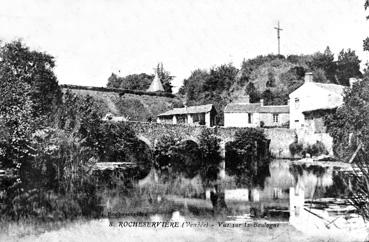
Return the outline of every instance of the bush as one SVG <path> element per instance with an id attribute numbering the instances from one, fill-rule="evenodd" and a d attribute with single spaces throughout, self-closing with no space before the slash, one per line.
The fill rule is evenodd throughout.
<path id="1" fill-rule="evenodd" d="M 324 144 L 320 141 L 316 141 L 316 143 L 312 145 L 308 145 L 304 150 L 305 153 L 309 153 L 312 156 L 319 156 L 319 155 L 328 153 L 326 149 Z"/>
<path id="2" fill-rule="evenodd" d="M 296 155 L 301 155 L 301 154 L 303 150 L 303 146 L 302 144 L 297 142 L 297 141 L 294 142 L 289 145 L 289 148 L 291 155 L 295 156 Z"/>

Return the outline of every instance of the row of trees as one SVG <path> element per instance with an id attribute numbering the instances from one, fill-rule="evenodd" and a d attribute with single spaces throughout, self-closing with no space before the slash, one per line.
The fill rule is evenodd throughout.
<path id="1" fill-rule="evenodd" d="M 149 87 L 155 76 L 144 73 L 138 74 L 133 74 L 122 77 L 117 76 L 115 73 L 112 73 L 110 77 L 108 78 L 107 87 L 114 88 L 118 88 L 132 90 L 141 90 L 146 91 Z M 172 93 L 172 87 L 173 87 L 171 83 L 174 77 L 163 67 L 163 63 L 159 63 L 154 70 L 155 74 L 157 75 L 163 86 L 165 92 Z"/>

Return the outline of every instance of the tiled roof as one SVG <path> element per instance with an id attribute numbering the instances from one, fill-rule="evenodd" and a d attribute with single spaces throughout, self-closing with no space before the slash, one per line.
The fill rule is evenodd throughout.
<path id="1" fill-rule="evenodd" d="M 213 107 L 213 105 L 212 104 L 208 104 L 206 105 L 193 106 L 182 108 L 176 108 L 168 111 L 164 113 L 162 113 L 156 116 L 168 116 L 184 114 L 203 113 L 205 113 L 210 112 Z"/>
<path id="2" fill-rule="evenodd" d="M 289 113 L 289 105 L 263 106 L 262 107 L 260 103 L 251 103 L 247 104 L 233 103 L 229 103 L 225 108 L 224 112 L 227 113 Z"/>

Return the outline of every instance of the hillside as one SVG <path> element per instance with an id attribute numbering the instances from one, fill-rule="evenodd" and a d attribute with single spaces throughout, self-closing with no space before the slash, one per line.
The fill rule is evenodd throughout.
<path id="1" fill-rule="evenodd" d="M 337 61 L 335 61 L 334 54 L 327 48 L 323 53 L 319 52 L 309 55 L 291 55 L 286 57 L 282 55 L 276 55 L 258 56 L 252 59 L 244 60 L 239 70 L 231 64 L 227 64 L 211 68 L 210 70 L 195 69 L 188 78 L 184 80 L 184 84 L 178 93 L 184 97 L 189 105 L 207 104 L 210 103 L 214 104 L 218 112 L 217 123 L 223 125 L 223 112 L 225 105 L 236 100 L 240 97 L 249 94 L 251 102 L 257 102 L 263 98 L 266 105 L 278 105 L 287 104 L 288 100 L 288 95 L 304 83 L 304 76 L 306 72 L 313 72 L 313 77 L 315 82 L 328 83 L 332 83 L 349 86 L 349 77 L 361 77 L 360 66 L 360 61 L 353 50 L 342 50 L 338 55 Z"/>
<path id="2" fill-rule="evenodd" d="M 146 121 L 155 120 L 157 114 L 161 113 L 176 107 L 182 107 L 182 103 L 180 99 L 176 97 L 163 96 L 157 95 L 146 95 L 138 93 L 121 93 L 113 91 L 102 91 L 90 90 L 74 88 L 69 88 L 63 87 L 63 92 L 68 90 L 79 95 L 88 95 L 94 98 L 101 106 L 103 113 L 111 113 L 115 116 L 123 116 L 133 121 Z"/>

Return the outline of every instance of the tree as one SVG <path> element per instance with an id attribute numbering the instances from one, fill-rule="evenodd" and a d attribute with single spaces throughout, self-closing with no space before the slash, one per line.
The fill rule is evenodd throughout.
<path id="1" fill-rule="evenodd" d="M 57 105 L 61 103 L 61 91 L 59 87 L 55 76 L 53 72 L 54 62 L 53 57 L 41 52 L 32 51 L 19 41 L 9 42 L 0 47 L 0 92 L 2 96 L 0 100 L 0 119 L 2 123 L 2 129 L 7 133 L 7 139 L 3 140 L 1 147 L 2 165 L 9 167 L 13 167 L 28 160 L 32 150 L 29 148 L 31 135 L 37 127 L 47 125 L 52 118 Z"/>
<path id="2" fill-rule="evenodd" d="M 366 201 L 369 199 L 368 180 L 369 176 L 368 165 L 369 152 L 368 154 L 369 144 L 369 73 L 365 73 L 362 81 L 355 83 L 351 89 L 347 89 L 344 96 L 344 104 L 336 110 L 334 114 L 327 118 L 326 122 L 329 134 L 333 137 L 333 146 L 335 154 L 343 160 L 348 161 L 354 157 L 353 161 L 360 169 L 363 175 L 354 174 L 352 182 L 352 193 L 350 198 L 356 206 L 361 214 L 367 219 L 369 219 L 369 207 Z"/>
<path id="3" fill-rule="evenodd" d="M 369 37 L 367 37 L 367 38 L 363 40 L 363 47 L 364 51 L 369 51 Z M 369 0 L 365 0 L 364 6 L 365 10 L 367 10 L 369 6 Z M 369 19 L 369 16 L 365 17 L 368 19 Z"/>
<path id="4" fill-rule="evenodd" d="M 266 87 L 275 87 L 276 84 L 275 81 L 276 83 L 275 78 L 275 74 L 273 70 L 274 69 L 269 69 L 268 72 L 268 81 L 266 83 Z"/>
<path id="5" fill-rule="evenodd" d="M 329 80 L 329 82 L 336 83 L 336 78 L 335 76 L 337 69 L 336 63 L 334 61 L 334 55 L 331 51 L 328 45 L 323 53 L 319 52 L 315 53 L 312 57 L 312 59 L 309 65 L 315 72 L 320 72 L 324 74 L 324 78 Z M 328 82 L 325 80 L 323 81 L 318 81 L 321 82 Z"/>
<path id="6" fill-rule="evenodd" d="M 246 186 L 250 188 L 257 186 L 263 187 L 265 178 L 269 175 L 269 166 L 271 159 L 269 152 L 269 141 L 264 137 L 263 131 L 251 128 L 246 129 L 235 132 L 235 140 L 226 147 L 226 172 L 230 175 L 234 175 L 238 184 Z"/>
<path id="7" fill-rule="evenodd" d="M 50 114 L 61 101 L 61 91 L 53 71 L 55 65 L 53 57 L 47 54 L 35 51 L 31 51 L 28 47 L 24 46 L 20 41 L 16 41 L 9 43 L 7 43 L 0 48 L 0 80 L 3 93 L 13 94 L 7 90 L 7 86 L 11 89 L 13 85 L 20 89 L 14 93 L 22 92 L 29 97 L 32 108 L 32 118 L 40 122 L 44 120 L 49 120 Z M 11 106 L 17 102 L 5 103 L 10 100 L 6 98 L 2 104 L 4 105 Z"/>
<path id="8" fill-rule="evenodd" d="M 155 68 L 155 72 L 158 76 L 158 77 L 162 84 L 165 92 L 172 93 L 172 87 L 171 81 L 173 80 L 174 76 L 171 75 L 169 71 L 165 70 L 163 66 L 163 63 L 158 63 L 157 67 Z"/>
<path id="9" fill-rule="evenodd" d="M 252 82 L 249 82 L 246 87 L 245 93 L 250 96 L 250 102 L 254 103 L 255 102 L 259 101 L 260 97 L 260 94 L 259 93 Z"/>
<path id="10" fill-rule="evenodd" d="M 219 165 L 222 159 L 220 152 L 220 139 L 213 134 L 209 129 L 204 129 L 201 133 L 199 139 L 199 146 L 201 154 L 201 169 L 200 173 L 204 181 L 212 181 L 216 180 L 219 172 Z"/>
<path id="11" fill-rule="evenodd" d="M 184 80 L 183 87 L 183 93 L 186 97 L 187 106 L 188 105 L 193 105 L 198 104 L 203 102 L 204 98 L 204 92 L 207 92 L 204 88 L 204 83 L 210 78 L 210 74 L 207 71 L 198 69 L 191 73 L 190 77 Z"/>
<path id="12" fill-rule="evenodd" d="M 273 101 L 274 97 L 273 92 L 268 89 L 267 89 L 262 93 L 261 97 L 262 97 L 264 101 L 264 105 L 273 105 Z"/>
<path id="13" fill-rule="evenodd" d="M 131 90 L 147 90 L 149 87 L 154 77 L 153 75 L 149 75 L 145 73 L 128 75 L 124 77 L 118 77 L 116 74 L 112 73 L 112 74 L 108 79 L 107 87 L 116 88 L 126 89 Z"/>
<path id="14" fill-rule="evenodd" d="M 169 178 L 173 178 L 177 176 L 182 175 L 185 177 L 192 178 L 198 174 L 201 166 L 200 159 L 200 151 L 198 146 L 195 142 L 187 140 L 181 140 L 171 135 L 162 135 L 159 139 L 156 145 L 154 153 L 155 168 L 159 170 L 164 177 Z"/>
<path id="15" fill-rule="evenodd" d="M 358 78 L 362 77 L 362 74 L 360 70 L 360 61 L 354 50 L 348 49 L 347 51 L 343 50 L 339 53 L 337 64 L 337 75 L 338 83 L 342 85 L 349 86 L 349 78 L 354 77 Z"/>

